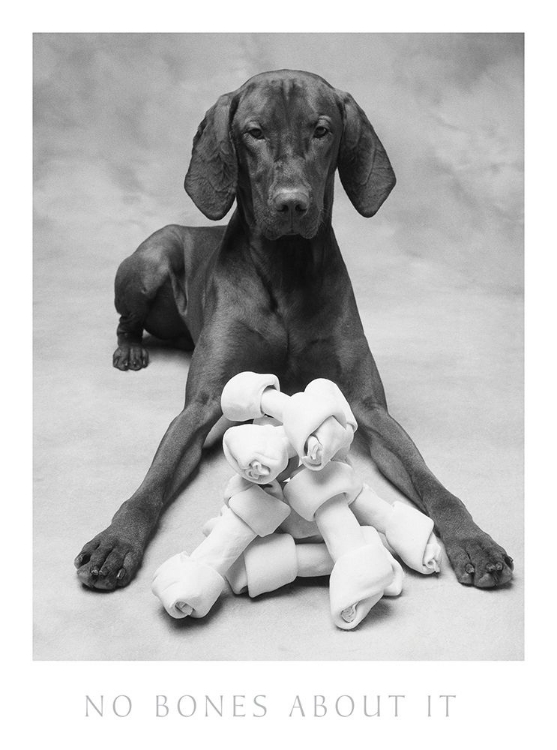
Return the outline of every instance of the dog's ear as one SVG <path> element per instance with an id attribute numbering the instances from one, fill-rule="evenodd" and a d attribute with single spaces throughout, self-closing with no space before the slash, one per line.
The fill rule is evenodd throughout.
<path id="1" fill-rule="evenodd" d="M 395 185 L 396 179 L 388 157 L 368 118 L 350 94 L 339 92 L 343 109 L 344 127 L 339 150 L 338 169 L 342 184 L 355 209 L 365 217 L 371 217 L 377 212 Z"/>
<path id="2" fill-rule="evenodd" d="M 232 94 L 224 94 L 207 112 L 194 137 L 193 143 L 192 156 L 184 184 L 185 189 L 196 205 L 207 218 L 214 220 L 222 219 L 230 209 L 235 198 L 237 178 L 237 162 L 236 153 L 230 130 L 231 108 L 233 98 Z"/>

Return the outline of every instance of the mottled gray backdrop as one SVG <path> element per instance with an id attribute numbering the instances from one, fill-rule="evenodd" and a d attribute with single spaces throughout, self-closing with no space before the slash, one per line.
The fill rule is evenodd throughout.
<path id="1" fill-rule="evenodd" d="M 522 286 L 523 37 L 509 34 L 39 34 L 34 42 L 35 190 L 35 656 L 42 659 L 514 659 L 522 658 Z M 139 485 L 167 425 L 181 408 L 189 357 L 156 347 L 148 370 L 124 374 L 110 367 L 116 327 L 112 283 L 117 264 L 149 234 L 168 222 L 207 224 L 182 189 L 196 126 L 217 97 L 260 71 L 285 67 L 311 70 L 354 96 L 374 125 L 394 165 L 399 184 L 376 217 L 366 221 L 355 212 L 338 183 L 334 213 L 335 230 L 352 277 L 366 331 L 383 377 L 392 413 L 411 433 L 431 467 L 517 561 L 516 583 L 504 592 L 481 592 L 460 587 L 446 563 L 440 578 L 408 574 L 402 598 L 379 604 L 356 633 L 338 633 L 330 625 L 325 584 L 296 585 L 256 601 L 226 597 L 205 622 L 171 623 L 149 591 L 152 573 L 164 559 L 201 541 L 200 525 L 220 507 L 222 488 L 230 473 L 218 446 L 208 455 L 198 475 L 166 515 L 134 584 L 107 596 L 80 588 L 71 563 L 83 543 L 107 525 L 113 512 Z M 389 500 L 398 497 L 361 453 L 355 455 L 358 468 Z"/>

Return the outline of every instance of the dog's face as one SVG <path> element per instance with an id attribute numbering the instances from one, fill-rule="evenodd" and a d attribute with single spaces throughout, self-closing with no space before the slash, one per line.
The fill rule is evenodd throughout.
<path id="1" fill-rule="evenodd" d="M 324 212 L 326 197 L 332 199 L 332 186 L 343 125 L 342 111 L 333 89 L 319 79 L 295 74 L 276 73 L 259 76 L 247 83 L 240 97 L 232 122 L 232 133 L 238 160 L 238 176 L 237 195 L 245 206 L 252 207 L 253 219 L 263 234 L 271 240 L 285 235 L 298 234 L 309 239 L 317 233 Z"/>
<path id="2" fill-rule="evenodd" d="M 338 166 L 342 183 L 354 206 L 366 217 L 376 212 L 394 185 L 395 178 L 387 156 L 369 121 L 350 95 L 336 90 L 320 77 L 310 73 L 284 70 L 256 75 L 236 91 L 221 97 L 207 113 L 195 136 L 192 157 L 185 183 L 186 190 L 203 213 L 211 219 L 220 219 L 227 213 L 236 197 L 246 219 L 271 241 L 292 234 L 310 238 L 316 235 L 325 216 L 330 216 L 335 170 Z"/>

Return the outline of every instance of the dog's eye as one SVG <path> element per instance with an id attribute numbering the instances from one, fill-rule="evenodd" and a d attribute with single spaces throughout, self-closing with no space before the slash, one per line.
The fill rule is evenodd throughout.
<path id="1" fill-rule="evenodd" d="M 257 140 L 259 140 L 263 138 L 263 133 L 261 129 L 259 128 L 251 128 L 248 132 L 249 135 L 253 138 Z"/>
<path id="2" fill-rule="evenodd" d="M 320 139 L 318 138 L 322 138 L 330 131 L 325 126 L 320 125 L 315 128 L 314 133 L 314 137 Z"/>

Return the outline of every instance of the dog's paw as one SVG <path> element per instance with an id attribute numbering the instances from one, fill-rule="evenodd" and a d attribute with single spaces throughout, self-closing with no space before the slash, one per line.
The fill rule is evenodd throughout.
<path id="1" fill-rule="evenodd" d="M 501 586 L 509 583 L 513 576 L 513 561 L 503 548 L 494 541 L 489 535 L 478 528 L 478 529 L 454 538 L 444 540 L 446 550 L 459 582 L 465 585 L 472 585 L 479 588 L 492 588 Z"/>
<path id="2" fill-rule="evenodd" d="M 113 355 L 113 366 L 118 369 L 124 371 L 131 370 L 136 371 L 148 366 L 149 362 L 149 356 L 148 351 L 139 344 L 123 344 L 116 349 Z"/>
<path id="3" fill-rule="evenodd" d="M 142 557 L 142 551 L 128 540 L 121 538 L 109 527 L 85 545 L 74 561 L 78 577 L 82 584 L 93 589 L 107 591 L 126 586 L 132 579 L 140 565 Z"/>

